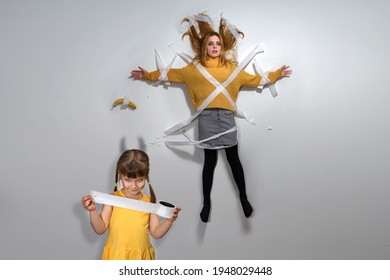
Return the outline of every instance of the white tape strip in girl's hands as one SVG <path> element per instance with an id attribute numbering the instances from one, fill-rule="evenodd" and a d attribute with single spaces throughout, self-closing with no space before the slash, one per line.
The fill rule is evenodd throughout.
<path id="1" fill-rule="evenodd" d="M 116 196 L 91 190 L 90 193 L 95 203 L 104 204 L 134 210 L 151 213 L 153 213 L 165 218 L 171 218 L 173 214 L 175 206 L 167 202 L 161 201 L 157 203 L 150 203 L 138 200 Z"/>

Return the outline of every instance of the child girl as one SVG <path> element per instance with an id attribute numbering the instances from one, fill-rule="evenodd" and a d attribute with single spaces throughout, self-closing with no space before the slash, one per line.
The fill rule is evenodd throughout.
<path id="1" fill-rule="evenodd" d="M 169 230 L 176 219 L 180 208 L 176 206 L 173 216 L 161 222 L 156 214 L 147 213 L 108 205 L 103 205 L 101 213 L 97 212 L 95 204 L 91 195 L 87 195 L 82 198 L 82 203 L 84 208 L 89 211 L 91 224 L 96 233 L 100 235 L 109 229 L 108 239 L 102 255 L 102 259 L 107 260 L 112 260 L 116 259 L 125 260 L 155 260 L 155 252 L 149 238 L 149 233 L 153 238 L 158 239 L 162 238 Z M 156 199 L 155 195 L 149 180 L 149 159 L 147 154 L 140 150 L 133 149 L 125 151 L 120 157 L 117 163 L 114 192 L 112 194 L 117 196 L 155 203 Z M 145 185 L 145 180 L 147 180 L 149 185 L 151 198 L 141 192 Z M 118 182 L 121 188 L 117 190 Z"/>
<path id="2" fill-rule="evenodd" d="M 184 18 L 182 22 L 191 22 L 189 29 L 182 36 L 188 36 L 195 56 L 192 64 L 180 69 L 170 69 L 167 75 L 169 82 L 186 83 L 193 104 L 196 111 L 216 88 L 205 76 L 199 68 L 203 68 L 215 79 L 220 83 L 226 81 L 237 67 L 235 56 L 235 47 L 237 39 L 232 33 L 221 18 L 219 32 L 214 31 L 211 23 L 203 20 Z M 210 195 L 217 158 L 217 149 L 224 149 L 239 192 L 240 201 L 244 214 L 247 218 L 252 215 L 253 209 L 247 198 L 243 168 L 240 161 L 238 153 L 236 124 L 234 119 L 235 109 L 226 96 L 220 92 L 206 107 L 198 117 L 198 128 L 199 140 L 221 135 L 217 138 L 203 142 L 200 147 L 204 149 L 204 163 L 202 175 L 203 191 L 203 207 L 200 214 L 202 222 L 208 222 L 211 204 Z M 252 75 L 242 70 L 225 89 L 235 104 L 241 86 L 259 86 L 262 82 L 262 78 L 259 74 Z M 150 73 L 141 67 L 131 72 L 131 77 L 135 79 L 153 81 L 157 80 L 160 76 L 159 70 Z M 292 71 L 285 65 L 276 71 L 269 73 L 268 79 L 273 83 L 284 77 L 289 77 Z M 239 35 L 243 37 L 243 33 L 234 27 Z M 209 17 L 204 13 L 199 16 L 203 18 Z"/>

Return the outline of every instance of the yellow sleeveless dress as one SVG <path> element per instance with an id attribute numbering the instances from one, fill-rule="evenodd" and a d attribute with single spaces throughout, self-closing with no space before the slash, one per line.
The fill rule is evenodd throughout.
<path id="1" fill-rule="evenodd" d="M 155 260 L 155 252 L 149 237 L 149 223 L 150 213 L 146 213 L 134 210 L 117 207 L 113 207 L 110 221 L 108 237 L 106 245 L 104 248 L 102 258 L 104 260 Z M 143 193 L 141 200 L 146 202 L 150 202 L 150 198 Z M 124 198 L 125 196 L 120 190 L 113 193 L 113 194 Z"/>

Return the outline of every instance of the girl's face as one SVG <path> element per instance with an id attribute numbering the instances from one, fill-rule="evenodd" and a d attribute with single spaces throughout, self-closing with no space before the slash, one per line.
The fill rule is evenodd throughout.
<path id="1" fill-rule="evenodd" d="M 128 178 L 127 176 L 121 175 L 120 178 L 122 182 L 123 189 L 125 190 L 126 194 L 135 198 L 139 195 L 141 191 L 144 187 L 145 183 L 145 179 L 144 177 L 136 178 Z"/>
<path id="2" fill-rule="evenodd" d="M 215 35 L 209 37 L 207 45 L 207 53 L 209 57 L 215 58 L 220 56 L 221 52 L 221 42 L 219 37 Z"/>

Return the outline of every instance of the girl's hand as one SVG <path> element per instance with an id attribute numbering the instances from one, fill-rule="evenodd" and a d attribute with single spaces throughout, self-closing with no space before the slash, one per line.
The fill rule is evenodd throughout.
<path id="1" fill-rule="evenodd" d="M 292 75 L 292 70 L 288 67 L 290 66 L 283 65 L 280 69 L 281 71 L 282 77 L 290 77 L 291 73 Z"/>
<path id="2" fill-rule="evenodd" d="M 168 218 L 169 221 L 174 222 L 176 219 L 178 215 L 179 211 L 181 211 L 181 208 L 180 207 L 176 207 L 174 210 L 173 214 L 171 218 Z"/>
<path id="3" fill-rule="evenodd" d="M 87 195 L 82 198 L 82 204 L 85 209 L 89 211 L 95 211 L 96 209 L 96 207 L 91 195 Z"/>
<path id="4" fill-rule="evenodd" d="M 143 68 L 139 66 L 138 68 L 141 70 L 133 70 L 131 71 L 131 75 L 130 77 L 135 79 L 138 80 L 143 80 L 144 76 L 145 69 L 143 69 Z"/>

